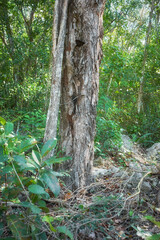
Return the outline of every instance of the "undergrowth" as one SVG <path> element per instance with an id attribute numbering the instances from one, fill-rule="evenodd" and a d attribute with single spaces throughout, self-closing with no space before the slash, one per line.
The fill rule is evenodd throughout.
<path id="1" fill-rule="evenodd" d="M 55 172 L 50 166 L 61 163 L 69 159 L 68 157 L 58 158 L 54 157 L 47 158 L 48 153 L 56 146 L 56 139 L 51 139 L 44 144 L 40 150 L 38 143 L 34 138 L 30 137 L 25 138 L 20 135 L 15 134 L 13 131 L 14 127 L 12 122 L 7 122 L 1 116 L 0 121 L 1 124 L 0 129 L 0 202 L 0 214 L 1 218 L 0 225 L 0 237 L 4 239 L 27 239 L 47 239 L 47 236 L 56 237 L 58 233 L 68 235 L 72 240 L 73 237 L 70 231 L 60 224 L 57 226 L 52 225 L 53 219 L 50 215 L 50 209 L 48 208 L 46 203 L 50 198 L 51 192 L 56 199 L 60 192 L 60 185 L 57 177 L 67 176 L 67 172 Z"/>

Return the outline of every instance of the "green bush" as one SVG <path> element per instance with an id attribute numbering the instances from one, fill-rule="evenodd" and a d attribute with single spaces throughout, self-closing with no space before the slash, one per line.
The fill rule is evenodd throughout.
<path id="1" fill-rule="evenodd" d="M 0 236 L 3 236 L 4 227 L 7 225 L 15 239 L 24 239 L 28 237 L 35 239 L 47 239 L 48 231 L 46 227 L 46 221 L 49 225 L 50 234 L 57 232 L 63 233 L 63 227 L 59 229 L 54 228 L 49 220 L 49 210 L 46 205 L 46 200 L 50 198 L 49 191 L 56 197 L 58 197 L 60 190 L 60 185 L 57 177 L 65 176 L 67 174 L 63 172 L 56 172 L 50 168 L 53 164 L 61 163 L 69 158 L 66 157 L 62 158 L 56 158 L 55 156 L 47 158 L 48 153 L 56 146 L 56 139 L 52 139 L 48 141 L 39 149 L 37 142 L 33 137 L 25 138 L 14 134 L 13 129 L 14 127 L 12 122 L 7 122 L 2 118 L 0 118 L 0 177 L 1 194 L 0 203 L 0 214 L 1 218 L 0 225 Z M 72 236 L 70 231 L 68 235 Z"/>
<path id="2" fill-rule="evenodd" d="M 97 124 L 97 129 L 96 133 L 95 144 L 96 154 L 99 155 L 104 155 L 109 151 L 111 151 L 120 147 L 121 143 L 121 130 L 120 125 L 116 119 L 115 121 L 113 116 L 117 113 L 117 115 L 119 110 L 118 110 L 111 100 L 105 97 L 106 98 L 102 97 L 104 98 L 101 98 L 98 105 Z"/>

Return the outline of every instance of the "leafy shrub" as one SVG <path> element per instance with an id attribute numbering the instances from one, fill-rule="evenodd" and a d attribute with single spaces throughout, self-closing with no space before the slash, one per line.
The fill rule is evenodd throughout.
<path id="1" fill-rule="evenodd" d="M 120 125 L 117 121 L 116 122 L 112 116 L 117 112 L 118 114 L 118 109 L 115 107 L 113 103 L 109 98 L 104 97 L 100 99 L 98 107 L 97 122 L 97 129 L 95 141 L 95 145 L 96 151 L 98 155 L 103 155 L 107 153 L 107 151 L 111 151 L 116 148 L 119 148 L 121 144 L 121 136 Z"/>
<path id="2" fill-rule="evenodd" d="M 32 239 L 47 239 L 46 230 L 47 232 L 46 224 L 47 220 L 43 217 L 44 213 L 49 213 L 49 210 L 46 205 L 46 200 L 50 198 L 49 191 L 56 197 L 60 194 L 60 185 L 57 177 L 66 175 L 66 173 L 60 172 L 56 172 L 50 168 L 50 166 L 64 161 L 68 159 L 67 157 L 61 158 L 56 158 L 55 156 L 47 158 L 48 153 L 56 146 L 56 139 L 51 139 L 44 144 L 40 150 L 35 139 L 33 138 L 27 138 L 22 140 L 21 136 L 16 135 L 12 132 L 14 127 L 12 122 L 7 122 L 2 118 L 0 118 L 0 176 L 1 193 L 0 203 L 1 201 L 0 211 L 1 219 L 4 219 L 0 223 L 0 234 L 2 237 L 4 227 L 6 224 L 16 239 L 21 239 L 27 237 L 32 237 Z M 49 225 L 51 234 L 57 232 L 57 231 L 62 232 L 63 228 L 59 230 L 54 228 L 50 222 Z"/>
<path id="3" fill-rule="evenodd" d="M 29 112 L 23 116 L 23 121 L 21 122 L 20 131 L 23 131 L 21 132 L 26 133 L 34 136 L 38 139 L 42 138 L 45 129 L 46 119 L 46 114 L 44 113 L 40 110 L 36 111 Z"/>

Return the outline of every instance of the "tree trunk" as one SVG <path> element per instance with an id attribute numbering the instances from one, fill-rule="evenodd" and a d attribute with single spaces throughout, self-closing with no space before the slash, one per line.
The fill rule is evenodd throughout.
<path id="1" fill-rule="evenodd" d="M 56 138 L 57 128 L 58 114 L 59 110 L 60 96 L 61 87 L 62 67 L 64 49 L 64 45 L 66 29 L 67 12 L 68 6 L 68 0 L 62 1 L 64 0 L 56 0 L 55 5 L 55 12 L 53 28 L 53 65 L 52 80 L 51 91 L 50 102 L 47 117 L 46 127 L 45 132 L 44 141 L 46 141 L 52 138 Z M 50 156 L 53 155 L 53 150 L 50 154 Z"/>
<path id="2" fill-rule="evenodd" d="M 137 108 L 139 114 L 142 110 L 143 112 L 143 89 L 145 73 L 147 57 L 147 47 L 149 44 L 149 38 L 151 29 L 151 25 L 153 14 L 153 13 L 155 6 L 155 0 L 153 0 L 151 6 L 151 8 L 149 16 L 149 23 L 147 29 L 145 43 L 144 49 L 144 53 L 142 69 L 142 76 L 140 80 L 140 85 L 138 95 L 138 97 Z"/>
<path id="3" fill-rule="evenodd" d="M 87 184 L 91 182 L 91 173 L 93 164 L 94 152 L 94 142 L 96 122 L 96 109 L 98 97 L 99 81 L 99 67 L 102 55 L 101 49 L 103 32 L 102 21 L 105 0 L 72 0 L 69 5 L 66 32 L 63 66 L 62 84 L 61 93 L 61 111 L 60 130 L 62 150 L 68 155 L 72 157 L 72 160 L 68 162 L 66 167 L 70 170 L 71 177 L 70 181 L 72 189 L 85 186 Z"/>

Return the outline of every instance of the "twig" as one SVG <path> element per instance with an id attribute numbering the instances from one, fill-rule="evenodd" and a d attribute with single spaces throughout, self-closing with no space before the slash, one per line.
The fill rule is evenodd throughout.
<path id="1" fill-rule="evenodd" d="M 31 204 L 32 204 L 32 203 L 25 188 L 17 172 L 13 163 L 13 161 L 11 158 L 11 163 L 14 171 L 21 185 L 28 200 Z"/>
<path id="2" fill-rule="evenodd" d="M 142 183 L 145 177 L 152 173 L 151 171 L 149 172 L 148 172 L 143 176 L 139 182 L 137 187 L 138 189 L 138 191 L 132 195 L 128 197 L 125 201 L 125 202 L 134 197 L 140 194 L 141 188 Z"/>

